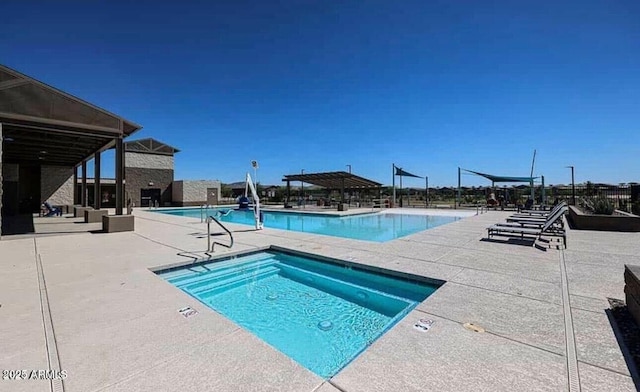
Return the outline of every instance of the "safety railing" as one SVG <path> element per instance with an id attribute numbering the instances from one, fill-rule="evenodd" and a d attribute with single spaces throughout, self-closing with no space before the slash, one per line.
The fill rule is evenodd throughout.
<path id="1" fill-rule="evenodd" d="M 207 252 L 214 252 L 214 246 L 217 244 L 230 249 L 234 243 L 234 239 L 231 231 L 227 229 L 224 225 L 213 216 L 208 216 L 206 221 L 207 225 Z M 229 245 L 215 241 L 211 242 L 211 225 L 210 227 L 211 222 L 215 222 L 219 226 L 229 235 L 230 239 L 230 243 Z"/>

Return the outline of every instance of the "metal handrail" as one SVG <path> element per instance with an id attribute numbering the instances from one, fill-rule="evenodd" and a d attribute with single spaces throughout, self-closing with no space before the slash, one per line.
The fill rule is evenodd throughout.
<path id="1" fill-rule="evenodd" d="M 214 251 L 213 247 L 217 244 L 225 247 L 231 249 L 234 243 L 234 239 L 231 231 L 227 229 L 224 225 L 213 216 L 209 216 L 207 219 L 207 240 L 208 238 L 207 252 L 211 251 L 212 252 Z M 215 241 L 211 244 L 211 234 L 210 225 L 211 221 L 216 222 L 230 237 L 230 244 L 228 245 Z"/>

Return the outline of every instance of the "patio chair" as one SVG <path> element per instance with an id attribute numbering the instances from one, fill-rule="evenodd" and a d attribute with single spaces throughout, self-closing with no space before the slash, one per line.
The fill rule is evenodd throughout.
<path id="1" fill-rule="evenodd" d="M 562 219 L 565 209 L 563 208 L 557 210 L 554 214 L 548 217 L 540 227 L 526 227 L 521 224 L 496 224 L 487 228 L 489 238 L 495 235 L 510 236 L 519 234 L 522 239 L 525 235 L 532 236 L 539 238 L 544 234 L 562 236 L 564 245 L 566 249 L 566 233 L 564 229 L 558 229 L 557 226 L 558 221 Z M 533 225 L 538 223 L 527 222 L 526 225 Z"/>

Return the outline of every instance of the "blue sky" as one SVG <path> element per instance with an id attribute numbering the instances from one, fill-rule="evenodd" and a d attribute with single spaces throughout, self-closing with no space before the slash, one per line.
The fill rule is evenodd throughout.
<path id="1" fill-rule="evenodd" d="M 449 186 L 457 183 L 457 167 L 503 175 L 528 176 L 533 152 L 537 148 L 535 175 L 544 175 L 547 184 L 570 183 L 569 165 L 575 165 L 576 182 L 640 182 L 640 4 L 636 0 L 616 1 L 374 1 L 137 1 L 119 5 L 112 1 L 72 2 L 9 1 L 0 4 L 0 12 L 5 16 L 0 37 L 0 62 L 144 126 L 133 138 L 153 137 L 182 150 L 176 157 L 176 179 L 219 179 L 225 182 L 241 181 L 254 159 L 261 165 L 257 175 L 262 183 L 281 184 L 282 175 L 304 172 L 346 170 L 349 163 L 355 173 L 390 185 L 392 162 L 417 175 L 428 175 L 432 186 Z M 485 179 L 464 175 L 463 185 L 488 185 Z M 104 157 L 103 172 L 112 176 L 112 158 Z M 404 185 L 421 187 L 423 180 L 406 178 Z"/>

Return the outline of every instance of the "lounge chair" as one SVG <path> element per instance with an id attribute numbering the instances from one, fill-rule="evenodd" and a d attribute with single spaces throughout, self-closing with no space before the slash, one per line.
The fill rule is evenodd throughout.
<path id="1" fill-rule="evenodd" d="M 56 216 L 62 216 L 62 212 L 61 208 L 57 207 L 53 207 L 47 200 L 43 204 L 44 206 L 48 211 L 46 215 L 44 215 L 45 217 Z"/>
<path id="2" fill-rule="evenodd" d="M 544 224 L 550 217 L 554 216 L 559 213 L 565 213 L 568 207 L 564 206 L 554 210 L 549 214 L 545 216 L 525 216 L 513 215 L 507 218 L 506 221 L 509 222 L 523 224 L 528 223 L 535 224 L 539 223 L 540 224 Z"/>
<path id="3" fill-rule="evenodd" d="M 514 226 L 518 225 L 523 226 L 527 226 L 542 227 L 550 219 L 556 219 L 554 225 L 555 226 L 564 227 L 564 221 L 555 217 L 560 216 L 566 212 L 567 207 L 562 207 L 557 209 L 556 209 L 550 214 L 544 217 L 540 216 L 526 216 L 522 217 L 516 216 L 511 216 L 506 219 L 506 223 L 499 223 L 496 225 L 510 226 Z"/>
<path id="4" fill-rule="evenodd" d="M 513 228 L 540 229 L 547 224 L 546 220 L 542 222 L 529 222 L 507 223 L 497 223 L 491 227 L 498 228 L 507 228 L 505 229 Z M 546 231 L 550 233 L 561 234 L 564 232 L 564 223 L 562 219 L 557 219 Z"/>
<path id="5" fill-rule="evenodd" d="M 546 217 L 552 214 L 556 211 L 561 208 L 566 207 L 566 202 L 562 202 L 554 206 L 550 211 L 528 210 L 523 210 L 518 213 L 511 215 L 511 217 Z"/>
<path id="6" fill-rule="evenodd" d="M 538 238 L 543 234 L 558 235 L 563 237 L 563 242 L 566 249 L 566 233 L 564 229 L 559 229 L 556 227 L 559 221 L 561 221 L 565 211 L 565 208 L 560 208 L 552 215 L 547 218 L 542 226 L 538 227 L 525 227 L 521 224 L 496 224 L 487 228 L 488 232 L 488 237 L 490 238 L 494 235 L 515 235 L 519 234 L 523 239 L 525 235 L 534 236 Z M 534 223 L 527 223 L 531 225 Z"/>

